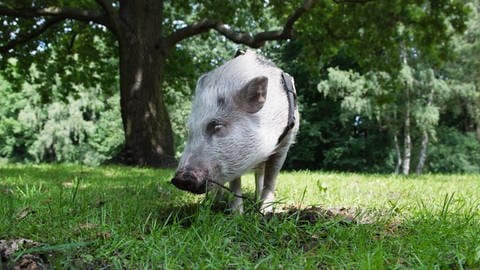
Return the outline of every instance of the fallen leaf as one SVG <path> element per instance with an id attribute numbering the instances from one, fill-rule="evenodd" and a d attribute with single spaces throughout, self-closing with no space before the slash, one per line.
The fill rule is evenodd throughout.
<path id="1" fill-rule="evenodd" d="M 72 182 L 64 182 L 63 181 L 62 186 L 66 188 L 70 188 L 74 186 L 74 183 Z"/>
<path id="2" fill-rule="evenodd" d="M 107 231 L 103 232 L 101 232 L 97 233 L 98 238 L 99 237 L 103 237 L 102 238 L 106 239 L 111 237 L 111 232 Z"/>
<path id="3" fill-rule="evenodd" d="M 92 229 L 98 227 L 98 225 L 97 224 L 89 223 L 88 222 L 86 223 L 80 224 L 78 228 L 82 230 Z"/>
<path id="4" fill-rule="evenodd" d="M 7 195 L 13 194 L 13 190 L 7 187 L 5 188 L 4 188 L 0 191 L 3 193 Z"/>
<path id="5" fill-rule="evenodd" d="M 40 270 L 47 269 L 47 266 L 40 257 L 35 255 L 29 254 L 25 254 L 15 263 L 14 270 L 19 270 L 23 269 L 30 270 Z"/>
<path id="6" fill-rule="evenodd" d="M 31 208 L 33 207 L 29 206 L 23 209 L 16 215 L 16 219 L 19 221 L 24 219 L 25 218 L 29 215 L 35 213 L 35 211 Z"/>
<path id="7" fill-rule="evenodd" d="M 92 204 L 91 202 L 91 206 L 97 208 L 102 206 L 107 202 L 104 200 L 100 199 L 96 199 Z"/>
<path id="8" fill-rule="evenodd" d="M 50 197 L 46 199 L 41 202 L 42 204 L 47 205 L 51 203 L 53 201 L 52 198 L 50 198 Z"/>

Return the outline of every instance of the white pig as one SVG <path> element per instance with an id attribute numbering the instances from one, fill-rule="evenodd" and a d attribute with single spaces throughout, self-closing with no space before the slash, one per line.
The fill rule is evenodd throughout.
<path id="1" fill-rule="evenodd" d="M 274 190 L 278 174 L 285 160 L 289 147 L 293 142 L 299 127 L 299 114 L 297 109 L 293 78 L 274 65 L 273 63 L 252 51 L 247 51 L 200 77 L 197 84 L 191 112 L 188 122 L 188 140 L 172 182 L 178 188 L 199 194 L 204 193 L 226 183 L 230 183 L 230 188 L 236 195 L 231 204 L 232 211 L 243 212 L 241 177 L 246 171 L 255 170 L 256 194 L 261 201 L 260 210 L 264 213 L 273 212 Z"/>

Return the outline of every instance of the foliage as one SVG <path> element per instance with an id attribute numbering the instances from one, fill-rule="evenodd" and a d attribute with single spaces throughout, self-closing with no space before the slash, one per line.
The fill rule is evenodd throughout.
<path id="1" fill-rule="evenodd" d="M 467 21 L 467 30 L 463 36 L 456 36 L 453 40 L 453 46 L 456 57 L 445 65 L 443 71 L 445 75 L 451 82 L 450 84 L 454 85 L 453 90 L 456 94 L 456 98 L 449 101 L 446 106 L 443 115 L 442 121 L 444 125 L 452 126 L 464 131 L 470 131 L 474 130 L 476 126 L 479 131 L 476 137 L 480 139 L 480 107 L 480 60 L 480 2 L 476 0 L 469 1 L 468 5 L 472 11 Z"/>
<path id="2" fill-rule="evenodd" d="M 436 130 L 439 124 L 456 119 L 460 115 L 469 119 L 475 119 L 476 111 L 477 91 L 472 78 L 468 79 L 457 71 L 453 72 L 452 67 L 456 66 L 455 62 L 443 62 L 445 69 L 438 66 L 421 51 L 422 47 L 404 48 L 405 57 L 403 64 L 399 70 L 382 71 L 374 67 L 362 73 L 358 72 L 359 68 L 344 70 L 337 68 L 327 68 L 327 78 L 318 84 L 318 90 L 326 96 L 338 101 L 341 107 L 340 120 L 344 125 L 353 125 L 358 130 L 363 130 L 362 134 L 352 132 L 352 137 L 345 141 L 343 145 L 337 146 L 327 151 L 325 162 L 336 165 L 337 169 L 347 170 L 351 168 L 362 169 L 354 165 L 369 164 L 364 170 L 376 170 L 383 171 L 388 168 L 393 168 L 395 151 L 397 151 L 397 156 L 403 154 L 398 150 L 394 150 L 400 146 L 396 140 L 401 138 L 400 134 L 406 136 L 406 118 L 415 130 L 409 132 L 408 136 L 413 136 L 414 141 L 420 145 L 420 140 L 428 142 L 428 135 L 435 144 Z M 364 153 L 368 151 L 373 153 L 380 148 L 383 153 L 388 153 L 387 163 L 380 159 L 375 159 Z M 416 153 L 422 152 L 426 153 L 426 144 L 421 149 L 414 146 L 413 160 L 419 159 Z M 457 52 L 463 48 L 459 39 L 453 42 L 454 47 L 453 51 Z M 391 138 L 386 140 L 382 139 L 386 134 Z M 469 120 L 471 129 L 475 121 Z M 469 62 L 465 57 L 462 61 Z M 465 39 L 472 34 L 466 34 Z M 453 126 L 458 123 L 448 123 Z M 404 153 L 408 150 L 405 145 Z M 345 163 L 344 167 L 337 166 Z M 470 62 L 469 67 L 474 63 Z"/>
<path id="3" fill-rule="evenodd" d="M 402 88 L 407 87 L 413 90 L 413 96 L 411 101 L 413 119 L 419 129 L 428 131 L 432 133 L 439 120 L 439 104 L 442 105 L 456 94 L 450 87 L 456 86 L 460 93 L 465 93 L 469 90 L 456 85 L 450 85 L 448 81 L 442 79 L 435 75 L 433 69 L 420 67 L 416 69 L 404 65 L 396 78 L 385 72 L 378 72 L 372 71 L 362 75 L 351 70 L 345 71 L 334 68 L 328 68 L 328 79 L 318 83 L 318 90 L 326 96 L 331 96 L 335 100 L 339 99 L 342 110 L 340 120 L 344 122 L 355 117 L 360 117 L 359 121 L 366 119 L 377 121 L 382 129 L 383 125 L 390 129 L 399 130 L 398 121 L 401 116 L 405 101 L 402 92 Z M 428 101 L 431 95 L 432 101 Z"/>
<path id="4" fill-rule="evenodd" d="M 246 201 L 247 211 L 243 216 L 231 215 L 212 209 L 210 201 L 178 190 L 168 183 L 173 171 L 119 167 L 97 167 L 57 165 L 9 165 L 0 167 L 0 239 L 28 238 L 41 244 L 36 250 L 24 249 L 20 252 L 34 253 L 48 259 L 51 268 L 126 268 L 130 269 L 161 268 L 303 268 L 355 268 L 379 269 L 386 268 L 480 268 L 478 252 L 478 236 L 480 232 L 478 176 L 472 175 L 429 175 L 413 177 L 401 177 L 390 175 L 374 175 L 323 173 L 306 171 L 280 174 L 277 188 L 279 203 L 276 209 L 288 211 L 271 217 L 265 217 L 256 212 L 254 203 L 250 200 Z M 253 197 L 253 178 L 250 174 L 244 181 L 249 199 Z M 305 210 L 297 213 L 298 206 Z"/>
<path id="5" fill-rule="evenodd" d="M 428 159 L 428 170 L 435 173 L 480 173 L 480 142 L 476 140 L 474 132 L 462 133 L 455 128 L 442 127 L 438 133 L 438 139 L 436 143 L 432 145 Z"/>
<path id="6" fill-rule="evenodd" d="M 375 130 L 373 126 L 368 127 L 366 123 L 362 123 L 361 132 L 363 134 L 355 134 L 354 130 L 349 137 L 335 140 L 332 146 L 324 152 L 324 157 L 322 167 L 327 170 L 357 172 L 380 172 L 387 173 L 392 172 L 395 166 L 394 166 L 390 159 L 391 155 L 387 146 L 391 144 L 391 139 L 386 132 L 382 133 L 371 132 L 367 132 L 368 129 Z"/>
<path id="7" fill-rule="evenodd" d="M 422 0 L 366 1 L 362 4 L 351 4 L 358 1 L 346 1 L 342 4 L 337 1 L 321 0 L 315 9 L 300 20 L 297 27 L 299 41 L 305 44 L 310 59 L 325 64 L 329 63 L 333 57 L 343 53 L 345 58 L 352 59 L 361 69 L 362 74 L 370 69 L 391 71 L 400 68 L 399 56 L 403 46 L 414 48 L 433 63 L 442 63 L 451 56 L 450 46 L 451 30 L 462 32 L 466 27 L 464 18 L 469 11 L 469 6 L 465 5 L 464 1 L 432 1 Z M 274 1 L 278 3 L 284 1 Z"/>
<path id="8" fill-rule="evenodd" d="M 3 118 L 0 127 L 0 133 L 4 139 L 0 144 L 1 156 L 11 161 L 36 162 L 46 161 L 65 162 L 78 162 L 90 164 L 98 164 L 110 158 L 123 142 L 123 137 L 118 104 L 118 94 L 108 98 L 99 88 L 84 89 L 76 94 L 52 98 L 50 102 L 44 104 L 36 86 L 25 83 L 19 92 L 14 91 L 8 85 L 1 93 L 5 102 L 2 107 L 7 113 L 2 114 Z"/>
<path id="9" fill-rule="evenodd" d="M 78 93 L 83 90 L 97 87 L 104 89 L 105 93 L 111 95 L 118 91 L 112 86 L 117 85 L 117 69 L 118 61 L 115 57 L 117 48 L 110 35 L 105 28 L 94 26 L 89 27 L 83 23 L 68 20 L 53 29 L 48 35 L 43 35 L 42 39 L 17 48 L 7 55 L 2 56 L 0 63 L 2 70 L 2 74 L 12 85 L 15 90 L 19 91 L 25 82 L 36 86 L 38 91 L 41 95 L 41 101 L 45 103 L 55 98 L 59 98 Z M 31 22 L 14 24 L 18 31 L 31 27 Z M 39 18 L 36 22 L 42 22 Z M 15 59 L 14 65 L 11 59 Z M 4 33 L 8 33 L 7 28 Z"/>

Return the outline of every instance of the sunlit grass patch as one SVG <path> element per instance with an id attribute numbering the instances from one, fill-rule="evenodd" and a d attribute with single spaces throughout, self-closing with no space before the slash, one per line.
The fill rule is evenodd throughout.
<path id="1" fill-rule="evenodd" d="M 74 165 L 1 165 L 0 173 L 0 239 L 11 240 L 23 238 L 33 240 L 39 246 L 19 248 L 9 262 L 23 254 L 37 255 L 53 268 L 72 266 L 78 268 L 271 268 L 432 268 L 480 268 L 480 177 L 476 175 L 429 175 L 419 176 L 373 175 L 300 171 L 283 173 L 279 176 L 277 192 L 277 214 L 272 217 L 264 217 L 259 214 L 254 203 L 254 186 L 252 174 L 244 178 L 246 194 L 246 213 L 241 216 L 226 214 L 202 196 L 192 195 L 178 190 L 169 183 L 173 171 L 114 166 L 94 168 Z"/>

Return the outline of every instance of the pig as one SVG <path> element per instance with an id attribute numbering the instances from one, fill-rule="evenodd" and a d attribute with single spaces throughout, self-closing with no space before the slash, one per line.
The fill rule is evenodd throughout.
<path id="1" fill-rule="evenodd" d="M 262 213 L 274 212 L 274 191 L 277 177 L 299 128 L 299 114 L 296 104 L 296 96 L 293 78 L 267 59 L 249 50 L 241 54 L 202 76 L 198 79 L 188 123 L 188 140 L 180 159 L 178 167 L 171 182 L 178 188 L 197 194 L 205 193 L 227 183 L 235 196 L 230 205 L 231 211 L 243 213 L 243 206 L 241 184 L 241 175 L 251 170 L 255 171 L 256 196 L 260 201 L 260 209 Z"/>

